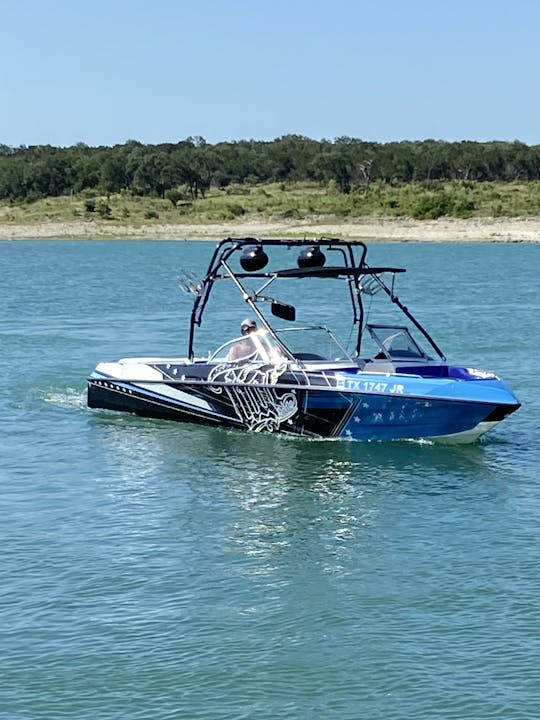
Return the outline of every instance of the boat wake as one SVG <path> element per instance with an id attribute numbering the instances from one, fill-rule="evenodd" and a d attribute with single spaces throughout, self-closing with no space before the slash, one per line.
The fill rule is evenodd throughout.
<path id="1" fill-rule="evenodd" d="M 86 391 L 74 388 L 43 388 L 35 391 L 35 398 L 40 401 L 61 409 L 87 410 Z"/>

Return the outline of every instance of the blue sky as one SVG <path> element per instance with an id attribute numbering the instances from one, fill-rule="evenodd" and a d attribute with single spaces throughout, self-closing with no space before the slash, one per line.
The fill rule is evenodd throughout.
<path id="1" fill-rule="evenodd" d="M 92 0 L 2 0 L 0 7 L 0 143 L 13 146 L 39 144 L 69 146 L 81 141 L 90 145 L 112 145 L 134 139 L 146 143 L 175 142 L 198 134 L 211 143 L 252 138 L 266 140 L 293 133 L 317 139 L 347 136 L 381 142 L 432 138 L 443 140 L 515 140 L 540 145 L 540 2 L 536 0 L 468 0 L 325 0 Z"/>

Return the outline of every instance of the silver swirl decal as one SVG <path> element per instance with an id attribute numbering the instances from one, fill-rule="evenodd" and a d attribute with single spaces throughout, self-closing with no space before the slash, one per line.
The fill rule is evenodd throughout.
<path id="1" fill-rule="evenodd" d="M 280 392 L 267 385 L 275 385 L 286 368 L 286 364 L 272 366 L 248 363 L 239 365 L 221 364 L 212 369 L 208 377 L 208 382 L 219 381 L 227 384 L 211 387 L 212 391 L 217 394 L 226 393 L 236 414 L 249 430 L 257 432 L 264 431 L 271 432 L 279 430 L 281 424 L 294 416 L 299 408 L 295 391 Z"/>

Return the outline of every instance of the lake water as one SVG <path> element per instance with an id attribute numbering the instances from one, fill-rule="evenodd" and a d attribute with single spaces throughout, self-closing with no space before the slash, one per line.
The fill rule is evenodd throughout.
<path id="1" fill-rule="evenodd" d="M 26 718 L 269 720 L 535 719 L 540 718 L 540 392 L 536 365 L 540 343 L 540 244 L 373 244 L 368 257 L 373 264 L 405 265 L 409 272 L 399 281 L 400 297 L 421 318 L 450 358 L 493 370 L 507 380 L 524 405 L 479 445 L 452 447 L 408 442 L 355 443 L 290 439 L 163 422 L 85 409 L 86 377 L 100 359 L 142 354 L 184 355 L 190 298 L 176 288 L 181 269 L 203 272 L 215 244 L 136 241 L 22 241 L 0 243 L 1 497 L 0 549 L 0 719 Z"/>

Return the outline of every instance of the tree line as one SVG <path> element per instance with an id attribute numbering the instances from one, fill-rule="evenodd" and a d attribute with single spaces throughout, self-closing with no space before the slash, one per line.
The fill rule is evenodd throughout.
<path id="1" fill-rule="evenodd" d="M 82 143 L 66 148 L 50 146 L 30 146 L 12 147 L 0 144 L 0 199 L 18 202 L 30 202 L 45 197 L 87 192 L 108 195 L 121 192 L 142 196 L 166 197 L 182 189 L 193 198 L 204 197 L 210 188 L 224 188 L 234 183 L 251 184 L 294 181 L 331 182 L 341 192 L 347 194 L 355 187 L 368 186 L 374 181 L 393 184 L 428 181 L 523 181 L 540 179 L 540 145 L 530 146 L 520 142 L 448 142 L 432 140 L 377 143 L 347 137 L 319 141 L 298 135 L 287 135 L 271 141 L 248 140 L 210 144 L 198 136 L 178 142 L 149 145 L 132 140 L 112 147 L 91 147 Z"/>

